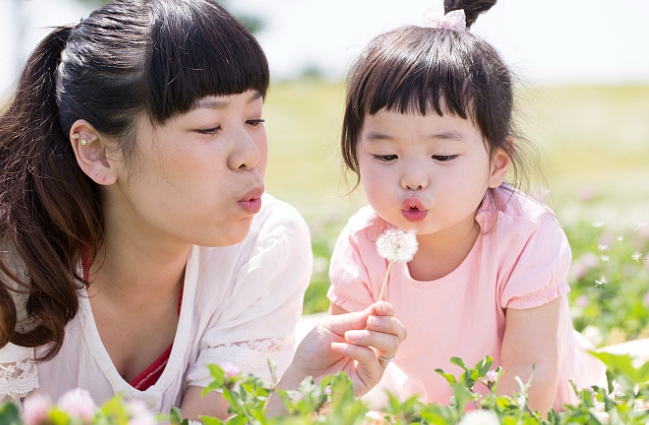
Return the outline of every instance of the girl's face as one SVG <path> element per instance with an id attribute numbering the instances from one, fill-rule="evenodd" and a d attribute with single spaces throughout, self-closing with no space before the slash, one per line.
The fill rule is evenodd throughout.
<path id="1" fill-rule="evenodd" d="M 461 234 L 474 225 L 474 216 L 488 188 L 500 186 L 505 176 L 510 162 L 506 154 L 499 150 L 491 157 L 485 146 L 481 133 L 470 121 L 448 113 L 441 116 L 434 113 L 424 116 L 397 113 L 381 109 L 374 115 L 366 115 L 357 147 L 357 156 L 362 184 L 369 202 L 380 217 L 400 228 L 417 230 L 418 236 L 438 234 L 445 231 L 447 235 Z"/>
<path id="2" fill-rule="evenodd" d="M 267 162 L 267 137 L 262 118 L 262 95 L 255 91 L 248 91 L 241 94 L 226 96 L 209 96 L 199 100 L 189 112 L 172 118 L 162 126 L 153 127 L 145 116 L 137 121 L 136 150 L 133 163 L 125 164 L 119 161 L 117 182 L 107 187 L 107 216 L 108 223 L 120 223 L 122 234 L 142 235 L 152 241 L 189 243 L 205 246 L 222 246 L 236 243 L 244 239 L 254 216 L 261 208 L 261 196 L 264 191 L 263 181 Z"/>

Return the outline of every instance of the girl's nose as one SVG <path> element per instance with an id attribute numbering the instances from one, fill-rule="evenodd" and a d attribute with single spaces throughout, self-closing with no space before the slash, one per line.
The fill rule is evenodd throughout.
<path id="1" fill-rule="evenodd" d="M 422 171 L 420 166 L 414 165 L 405 169 L 401 181 L 401 186 L 404 190 L 417 191 L 424 189 L 428 186 L 429 182 L 428 176 Z"/>
<path id="2" fill-rule="evenodd" d="M 237 169 L 242 170 L 251 170 L 258 164 L 260 157 L 260 153 L 255 141 L 247 131 L 241 130 L 235 137 L 233 150 L 228 161 L 228 166 L 235 171 Z"/>

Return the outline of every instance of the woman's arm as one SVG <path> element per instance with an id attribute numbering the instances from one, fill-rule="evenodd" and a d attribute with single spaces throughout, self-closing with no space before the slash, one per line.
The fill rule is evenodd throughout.
<path id="1" fill-rule="evenodd" d="M 534 367 L 534 373 L 529 391 L 529 404 L 532 409 L 539 410 L 544 417 L 553 404 L 557 385 L 558 373 L 558 349 L 557 344 L 559 313 L 563 296 L 538 307 L 520 310 L 508 308 L 506 312 L 506 323 L 501 355 L 504 372 L 499 384 L 498 393 L 512 395 L 520 390 L 514 378 L 518 376 L 525 384 L 529 379 Z"/>
<path id="2" fill-rule="evenodd" d="M 208 416 L 224 419 L 231 415 L 228 412 L 229 404 L 219 392 L 213 391 L 201 396 L 203 388 L 195 386 L 189 386 L 186 391 L 181 406 L 181 410 L 184 417 L 191 420 L 199 420 L 199 415 Z"/>

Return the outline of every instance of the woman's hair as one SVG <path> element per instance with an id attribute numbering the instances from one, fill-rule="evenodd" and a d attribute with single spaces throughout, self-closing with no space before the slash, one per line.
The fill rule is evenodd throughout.
<path id="1" fill-rule="evenodd" d="M 51 359 L 62 347 L 65 326 L 78 312 L 78 289 L 85 283 L 78 266 L 82 255 L 93 260 L 103 240 L 104 226 L 102 195 L 98 186 L 82 172 L 76 161 L 69 138 L 70 128 L 76 120 L 84 119 L 102 135 L 117 141 L 125 159 L 131 161 L 135 153 L 135 120 L 144 115 L 154 125 L 162 125 L 173 116 L 189 111 L 195 101 L 208 95 L 221 96 L 256 90 L 265 95 L 269 84 L 269 72 L 266 57 L 254 37 L 232 16 L 213 0 L 116 0 L 97 10 L 77 25 L 57 28 L 44 39 L 29 58 L 13 97 L 0 117 L 0 240 L 3 246 L 11 246 L 12 254 L 1 256 L 0 309 L 0 348 L 10 342 L 27 347 L 47 346 L 40 359 Z M 26 294 L 26 306 L 16 305 L 12 292 Z M 11 264 L 11 256 L 18 256 L 21 264 Z"/>
<path id="2" fill-rule="evenodd" d="M 465 119 L 471 119 L 481 132 L 491 153 L 497 148 L 503 148 L 512 159 L 515 182 L 521 174 L 523 160 L 519 144 L 515 150 L 510 135 L 524 141 L 515 131 L 513 120 L 513 99 L 512 74 L 491 45 L 468 32 L 479 14 L 490 9 L 497 0 L 445 0 L 445 13 L 462 9 L 466 16 L 467 31 L 412 26 L 403 27 L 383 34 L 373 39 L 358 58 L 348 74 L 346 103 L 341 140 L 342 155 L 346 168 L 357 175 L 356 186 L 360 178 L 357 154 L 357 145 L 365 116 L 374 114 L 383 108 L 393 112 L 424 115 L 435 113 L 441 116 L 445 113 L 453 114 Z"/>

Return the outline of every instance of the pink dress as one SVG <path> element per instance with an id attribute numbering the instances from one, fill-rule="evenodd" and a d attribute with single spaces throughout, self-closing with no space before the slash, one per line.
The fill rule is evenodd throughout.
<path id="1" fill-rule="evenodd" d="M 564 404 L 577 402 L 570 380 L 580 387 L 604 384 L 604 366 L 583 350 L 580 335 L 574 331 L 565 295 L 569 290 L 566 278 L 572 257 L 567 239 L 552 211 L 522 194 L 507 188 L 497 188 L 486 195 L 476 216 L 481 232 L 471 251 L 458 268 L 438 280 L 426 282 L 416 281 L 410 275 L 406 263 L 393 264 L 385 298 L 395 307 L 395 314 L 407 328 L 408 336 L 399 349 L 394 363 L 409 377 L 402 389 L 391 388 L 392 392 L 405 394 L 419 392 L 423 401 L 448 404 L 452 394 L 449 384 L 434 370 L 438 368 L 458 376 L 462 370 L 448 361 L 453 355 L 462 358 L 467 365 L 473 366 L 486 355 L 493 356 L 495 366 L 500 364 L 506 308 L 525 309 L 539 306 L 559 297 L 563 298 L 557 343 L 559 350 L 559 379 L 554 405 L 558 409 Z M 377 237 L 389 226 L 369 207 L 364 207 L 351 218 L 339 237 L 331 260 L 329 297 L 332 302 L 349 311 L 357 311 L 377 300 L 388 263 L 378 255 L 375 244 Z"/>

